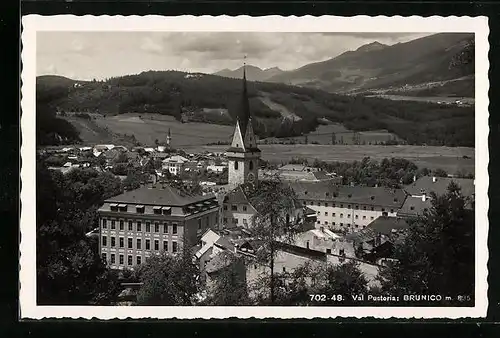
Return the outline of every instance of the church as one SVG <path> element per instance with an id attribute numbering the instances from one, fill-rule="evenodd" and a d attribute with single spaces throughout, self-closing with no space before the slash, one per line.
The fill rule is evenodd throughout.
<path id="1" fill-rule="evenodd" d="M 243 66 L 242 95 L 236 118 L 236 124 L 230 147 L 226 150 L 226 154 L 228 161 L 228 184 L 229 192 L 224 196 L 221 217 L 221 224 L 223 229 L 239 227 L 247 228 L 258 211 L 250 202 L 250 196 L 259 185 L 259 179 L 258 175 L 260 165 L 261 151 L 258 147 L 256 138 L 253 127 L 253 119 L 250 108 L 246 77 L 246 70 Z M 292 213 L 291 217 L 294 218 L 302 214 L 302 207 L 300 206 Z"/>

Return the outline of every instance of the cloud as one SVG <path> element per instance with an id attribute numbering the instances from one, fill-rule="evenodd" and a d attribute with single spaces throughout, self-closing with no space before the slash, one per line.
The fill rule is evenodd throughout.
<path id="1" fill-rule="evenodd" d="M 146 52 L 155 54 L 162 53 L 163 51 L 162 41 L 156 42 L 153 38 L 149 37 L 142 38 L 142 42 L 140 46 L 140 49 Z"/>

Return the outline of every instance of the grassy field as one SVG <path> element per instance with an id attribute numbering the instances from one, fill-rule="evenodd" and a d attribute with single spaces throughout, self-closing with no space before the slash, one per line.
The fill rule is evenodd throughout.
<path id="1" fill-rule="evenodd" d="M 316 158 L 328 162 L 347 162 L 357 160 L 361 160 L 365 157 L 369 157 L 376 160 L 380 160 L 384 158 L 404 158 L 414 162 L 420 167 L 426 167 L 430 169 L 434 169 L 441 168 L 450 173 L 454 173 L 459 170 L 465 170 L 472 173 L 474 172 L 474 148 L 463 148 L 419 146 L 406 146 L 342 145 L 300 145 L 260 145 L 263 159 L 273 162 L 285 162 L 293 158 L 306 158 L 312 162 Z M 193 146 L 183 148 L 189 152 L 200 152 L 204 151 L 215 152 L 224 151 L 227 147 L 223 146 Z M 470 157 L 469 159 L 463 159 L 464 155 Z"/>
<path id="2" fill-rule="evenodd" d="M 354 140 L 355 132 L 346 128 L 342 124 L 332 123 L 327 125 L 321 125 L 314 131 L 307 134 L 307 140 L 308 144 L 331 145 L 332 143 L 332 133 L 336 134 L 335 135 L 336 144 L 343 144 L 350 145 L 354 144 Z M 395 134 L 390 133 L 385 130 L 379 130 L 377 131 L 371 131 L 359 132 L 359 140 L 360 144 L 372 144 L 384 142 L 393 139 L 400 140 Z M 277 139 L 273 138 L 268 140 L 269 143 L 287 143 L 291 140 L 294 140 L 296 144 L 305 144 L 305 136 L 301 136 L 299 137 Z"/>
<path id="3" fill-rule="evenodd" d="M 84 143 L 101 143 L 110 142 L 116 138 L 111 135 L 134 135 L 137 140 L 144 145 L 154 145 L 156 140 L 164 143 L 170 127 L 172 139 L 171 143 L 173 147 L 181 148 L 187 146 L 198 145 L 202 145 L 219 141 L 230 141 L 235 127 L 201 123 L 182 123 L 169 116 L 157 114 L 123 114 L 121 115 L 99 118 L 88 120 L 77 118 L 66 118 L 80 131 L 80 135 Z"/>

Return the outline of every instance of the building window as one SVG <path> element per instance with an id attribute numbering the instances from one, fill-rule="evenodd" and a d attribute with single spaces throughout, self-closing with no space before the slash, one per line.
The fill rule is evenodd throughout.
<path id="1" fill-rule="evenodd" d="M 111 254 L 111 264 L 115 264 L 115 254 Z"/>
<path id="2" fill-rule="evenodd" d="M 320 221 L 318 219 L 317 224 L 320 224 Z"/>
<path id="3" fill-rule="evenodd" d="M 225 223 L 227 223 L 227 219 L 225 216 L 223 219 L 224 224 Z"/>
<path id="4" fill-rule="evenodd" d="M 168 241 L 163 241 L 163 250 L 166 252 L 168 252 Z"/>
<path id="5" fill-rule="evenodd" d="M 357 227 L 358 229 L 358 224 L 354 224 L 356 229 Z"/>
<path id="6" fill-rule="evenodd" d="M 125 238 L 121 237 L 119 239 L 119 246 L 120 248 L 124 248 L 124 239 Z"/>
<path id="7" fill-rule="evenodd" d="M 329 254 L 331 254 L 331 249 L 326 249 L 326 253 Z"/>
<path id="8" fill-rule="evenodd" d="M 243 207 L 243 211 L 247 211 L 247 207 L 245 204 Z"/>
<path id="9" fill-rule="evenodd" d="M 317 206 L 321 206 L 321 203 L 319 202 L 317 202 Z"/>
<path id="10" fill-rule="evenodd" d="M 200 219 L 202 218 L 198 219 L 198 230 L 201 230 L 202 223 L 202 219 Z"/>
<path id="11" fill-rule="evenodd" d="M 132 255 L 128 255 L 127 260 L 127 265 L 132 266 L 133 264 L 133 259 Z"/>
<path id="12" fill-rule="evenodd" d="M 154 250 L 157 251 L 159 250 L 159 240 L 155 239 L 154 242 Z"/>
<path id="13" fill-rule="evenodd" d="M 384 212 L 385 212 L 385 208 L 382 208 L 381 211 Z"/>
<path id="14" fill-rule="evenodd" d="M 328 221 L 324 221 L 324 224 L 327 225 L 328 225 Z"/>
<path id="15" fill-rule="evenodd" d="M 386 212 L 382 212 L 382 216 L 388 216 L 388 213 Z"/>
<path id="16" fill-rule="evenodd" d="M 374 211 L 374 207 L 371 207 L 371 211 Z"/>
<path id="17" fill-rule="evenodd" d="M 124 230 L 124 222 L 125 221 L 121 220 L 119 222 L 119 230 L 122 231 Z"/>
<path id="18" fill-rule="evenodd" d="M 238 161 L 235 161 L 234 164 L 234 169 L 237 170 L 238 170 Z"/>
<path id="19" fill-rule="evenodd" d="M 336 215 L 336 213 L 332 213 L 332 217 L 335 217 Z"/>
<path id="20" fill-rule="evenodd" d="M 101 255 L 101 259 L 105 262 L 107 263 L 107 257 L 106 253 L 102 253 Z"/>
<path id="21" fill-rule="evenodd" d="M 317 215 L 320 215 L 320 211 L 317 211 Z"/>
<path id="22" fill-rule="evenodd" d="M 154 207 L 153 210 L 154 214 L 161 214 L 162 212 L 161 213 L 161 208 L 159 207 Z"/>
<path id="23" fill-rule="evenodd" d="M 340 208 L 343 208 L 343 204 L 340 204 Z"/>
<path id="24" fill-rule="evenodd" d="M 174 223 L 172 226 L 172 234 L 177 234 L 177 224 Z"/>
<path id="25" fill-rule="evenodd" d="M 366 210 L 366 206 L 363 206 L 363 210 Z"/>
<path id="26" fill-rule="evenodd" d="M 367 219 L 366 218 L 366 216 L 363 216 L 363 220 Z"/>
<path id="27" fill-rule="evenodd" d="M 340 223 L 340 226 L 343 226 L 343 223 Z"/>
<path id="28" fill-rule="evenodd" d="M 223 208 L 224 210 L 228 210 L 228 209 L 227 205 L 224 205 Z"/>
<path id="29" fill-rule="evenodd" d="M 125 255 L 121 254 L 119 256 L 119 265 L 123 265 L 124 263 L 124 256 Z"/>
<path id="30" fill-rule="evenodd" d="M 308 240 L 306 243 L 306 248 L 309 249 L 310 245 Z"/>
<path id="31" fill-rule="evenodd" d="M 243 223 L 246 227 L 247 223 L 247 219 L 243 219 Z"/>
<path id="32" fill-rule="evenodd" d="M 163 225 L 163 233 L 166 234 L 168 233 L 168 225 L 169 224 L 165 223 Z"/>
<path id="33" fill-rule="evenodd" d="M 325 203 L 325 207 L 328 207 L 328 203 Z"/>
<path id="34" fill-rule="evenodd" d="M 286 271 L 286 267 L 282 267 L 283 273 L 287 272 Z"/>
<path id="35" fill-rule="evenodd" d="M 114 230 L 116 229 L 115 220 L 112 220 L 111 223 L 111 229 Z"/>
<path id="36" fill-rule="evenodd" d="M 136 259 L 136 264 L 139 265 L 141 264 L 141 259 L 142 257 L 141 256 L 137 256 Z"/>
<path id="37" fill-rule="evenodd" d="M 136 249 L 141 249 L 141 239 L 137 239 L 136 242 Z"/>
<path id="38" fill-rule="evenodd" d="M 343 218 L 343 213 L 341 213 L 340 216 L 340 218 Z"/>
<path id="39" fill-rule="evenodd" d="M 233 222 L 234 224 L 238 224 L 238 219 L 237 218 L 233 218 Z"/>
<path id="40" fill-rule="evenodd" d="M 160 232 L 159 227 L 159 223 L 156 222 L 155 225 L 155 233 L 159 233 Z"/>
<path id="41" fill-rule="evenodd" d="M 374 217 L 372 216 L 369 218 L 372 220 L 374 220 Z"/>
<path id="42" fill-rule="evenodd" d="M 314 205 L 314 202 L 312 201 L 311 200 L 310 205 Z"/>
<path id="43" fill-rule="evenodd" d="M 127 240 L 128 244 L 128 248 L 131 249 L 132 249 L 133 245 L 133 240 L 132 238 L 128 238 Z"/>
<path id="44" fill-rule="evenodd" d="M 337 222 L 332 222 L 332 226 L 333 224 L 335 227 L 336 223 Z"/>
<path id="45" fill-rule="evenodd" d="M 359 206 L 357 204 L 355 207 L 356 210 L 359 210 Z"/>
<path id="46" fill-rule="evenodd" d="M 250 161 L 249 164 L 249 170 L 253 170 L 253 161 Z"/>
<path id="47" fill-rule="evenodd" d="M 328 212 L 325 212 L 324 215 L 327 216 L 328 216 Z"/>
<path id="48" fill-rule="evenodd" d="M 177 252 L 177 242 L 172 242 L 172 251 L 173 253 Z"/>
<path id="49" fill-rule="evenodd" d="M 146 239 L 146 245 L 145 249 L 148 250 L 150 250 L 150 240 L 148 239 Z"/>
<path id="50" fill-rule="evenodd" d="M 237 205 L 232 205 L 231 208 L 232 211 L 237 211 Z"/>
<path id="51" fill-rule="evenodd" d="M 115 247 L 116 243 L 116 241 L 115 237 L 111 237 L 111 247 Z"/>
<path id="52" fill-rule="evenodd" d="M 358 219 L 360 217 L 357 215 L 355 215 L 355 219 Z"/>
<path id="53" fill-rule="evenodd" d="M 128 221 L 128 231 L 133 231 L 133 222 L 132 221 Z"/>
<path id="54" fill-rule="evenodd" d="M 410 210 L 414 210 L 416 208 L 414 206 L 410 206 Z"/>
<path id="55" fill-rule="evenodd" d="M 351 205 L 348 205 L 349 210 L 351 207 Z"/>
<path id="56" fill-rule="evenodd" d="M 140 232 L 142 231 L 142 226 L 141 221 L 137 221 L 137 231 Z"/>
<path id="57" fill-rule="evenodd" d="M 336 204 L 334 203 L 333 202 L 332 207 L 336 207 Z"/>
<path id="58" fill-rule="evenodd" d="M 151 232 L 151 229 L 150 222 L 146 222 L 146 230 L 144 231 L 148 232 Z"/>
<path id="59" fill-rule="evenodd" d="M 394 209 L 391 209 L 390 212 L 393 213 L 394 213 Z"/>
<path id="60" fill-rule="evenodd" d="M 107 236 L 103 236 L 102 239 L 102 246 L 105 246 L 103 247 L 107 246 Z"/>
<path id="61" fill-rule="evenodd" d="M 102 227 L 103 229 L 107 229 L 107 221 L 108 220 L 104 219 L 102 221 Z"/>

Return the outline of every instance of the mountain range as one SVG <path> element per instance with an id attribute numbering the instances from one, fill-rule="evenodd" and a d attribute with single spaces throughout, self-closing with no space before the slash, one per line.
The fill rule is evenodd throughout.
<path id="1" fill-rule="evenodd" d="M 276 67 L 266 69 L 262 69 L 258 67 L 250 65 L 246 65 L 246 76 L 247 80 L 252 81 L 264 81 L 268 80 L 273 77 L 284 72 L 280 68 Z M 214 75 L 231 78 L 237 78 L 241 79 L 243 76 L 243 66 L 235 70 L 224 69 L 213 74 Z"/>
<path id="2" fill-rule="evenodd" d="M 355 94 L 370 93 L 389 93 L 405 95 L 424 95 L 431 96 L 436 95 L 465 96 L 474 97 L 474 62 L 469 62 L 467 67 L 456 67 L 456 60 L 464 57 L 473 58 L 473 49 L 474 35 L 470 33 L 440 33 L 393 45 L 384 45 L 376 41 L 362 46 L 354 51 L 347 51 L 340 55 L 324 61 L 308 64 L 295 70 L 281 71 L 277 67 L 264 70 L 254 66 L 247 66 L 247 77 L 253 81 L 262 81 L 287 84 L 324 90 L 330 92 Z M 242 68 L 233 71 L 225 70 L 215 73 L 215 75 L 237 78 L 242 78 Z"/>

